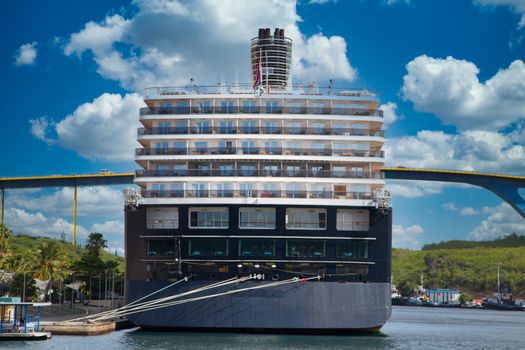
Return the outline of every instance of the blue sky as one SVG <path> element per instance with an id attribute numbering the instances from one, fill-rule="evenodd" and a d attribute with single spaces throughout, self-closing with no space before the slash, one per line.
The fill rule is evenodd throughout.
<path id="1" fill-rule="evenodd" d="M 200 84 L 216 84 L 223 77 L 232 82 L 236 65 L 241 79 L 248 82 L 248 43 L 260 27 L 283 27 L 294 40 L 294 82 L 335 80 L 337 86 L 364 87 L 379 92 L 387 123 L 387 165 L 458 169 L 519 174 L 525 174 L 525 0 L 431 0 L 265 1 L 98 1 L 84 2 L 4 1 L 0 3 L 0 25 L 2 29 L 0 61 L 0 78 L 3 159 L 0 176 L 90 173 L 106 168 L 116 172 L 134 171 L 133 153 L 142 89 L 148 86 L 187 84 L 192 77 Z M 393 181 L 389 186 L 394 195 L 394 246 L 416 249 L 429 242 L 451 239 L 490 239 L 513 232 L 525 234 L 525 221 L 488 191 L 468 186 Z M 7 222 L 17 232 L 59 237 L 61 232 L 71 233 L 72 189 L 8 191 L 6 204 Z M 123 247 L 122 188 L 83 188 L 79 196 L 79 234 L 81 243 L 89 232 L 99 231 L 105 234 L 111 247 L 121 252 Z"/>

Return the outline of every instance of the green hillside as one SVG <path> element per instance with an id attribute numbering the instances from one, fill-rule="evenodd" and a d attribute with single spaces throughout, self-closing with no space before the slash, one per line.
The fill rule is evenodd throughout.
<path id="1" fill-rule="evenodd" d="M 422 247 L 423 252 L 427 250 L 448 249 L 466 249 L 484 247 L 492 248 L 497 247 L 525 247 L 525 236 L 521 236 L 514 233 L 513 234 L 497 239 L 490 241 L 476 241 L 454 240 L 443 242 L 428 244 Z"/>
<path id="2" fill-rule="evenodd" d="M 490 295 L 497 289 L 497 265 L 500 264 L 501 278 L 511 283 L 514 296 L 525 296 L 525 246 L 509 247 L 499 247 L 500 242 L 496 242 L 495 248 L 486 243 L 481 244 L 487 246 L 471 246 L 448 242 L 443 242 L 421 251 L 398 249 L 393 249 L 393 280 L 397 287 L 406 296 L 411 295 L 412 291 L 419 284 L 422 274 L 425 288 L 452 288 L 461 290 L 477 296 Z M 440 249 L 440 246 L 449 246 L 451 243 L 459 248 Z"/>

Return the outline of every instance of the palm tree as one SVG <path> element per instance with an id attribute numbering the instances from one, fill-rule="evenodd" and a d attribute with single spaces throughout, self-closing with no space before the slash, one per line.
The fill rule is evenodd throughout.
<path id="1" fill-rule="evenodd" d="M 36 265 L 36 257 L 34 253 L 30 251 L 26 251 L 28 252 L 22 253 L 12 254 L 4 256 L 1 262 L 0 267 L 9 272 L 22 273 L 28 271 L 34 270 L 34 266 Z"/>
<path id="2" fill-rule="evenodd" d="M 0 257 L 4 256 L 7 252 L 7 250 L 9 245 L 9 241 L 13 233 L 12 232 L 8 227 L 7 225 L 1 223 L 0 228 Z"/>
<path id="3" fill-rule="evenodd" d="M 94 232 L 96 233 L 90 233 L 87 240 L 86 241 L 85 248 L 89 250 L 90 255 L 99 257 L 100 253 L 100 249 L 105 248 L 107 248 L 107 240 L 104 239 L 102 234 L 100 233 Z"/>
<path id="4" fill-rule="evenodd" d="M 37 245 L 36 256 L 36 271 L 33 277 L 42 280 L 50 280 L 50 284 L 55 279 L 61 278 L 64 273 L 65 273 L 66 255 L 59 243 L 55 241 L 43 241 Z"/>

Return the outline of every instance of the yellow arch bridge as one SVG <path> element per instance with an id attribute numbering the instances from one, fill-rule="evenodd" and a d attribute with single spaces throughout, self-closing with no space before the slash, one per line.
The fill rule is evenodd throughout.
<path id="1" fill-rule="evenodd" d="M 387 167 L 382 169 L 386 179 L 401 180 L 435 181 L 457 183 L 463 183 L 482 187 L 494 193 L 509 204 L 525 219 L 525 176 L 519 176 L 491 173 L 485 173 L 461 171 L 397 167 L 395 168 Z M 73 223 L 72 244 L 76 245 L 76 222 L 77 186 L 100 186 L 133 184 L 134 178 L 134 173 L 111 173 L 106 174 L 57 175 L 26 177 L 8 177 L 0 178 L 0 191 L 1 199 L 0 224 L 4 222 L 4 207 L 5 191 L 9 189 L 39 188 L 52 187 L 74 187 Z"/>

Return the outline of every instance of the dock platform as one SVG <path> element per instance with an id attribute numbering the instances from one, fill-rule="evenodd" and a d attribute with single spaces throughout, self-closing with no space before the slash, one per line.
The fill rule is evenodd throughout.
<path id="1" fill-rule="evenodd" d="M 0 341 L 9 341 L 18 340 L 22 341 L 35 340 L 46 340 L 51 338 L 52 336 L 50 332 L 34 332 L 20 333 L 16 333 L 12 332 L 14 333 L 0 333 Z"/>

